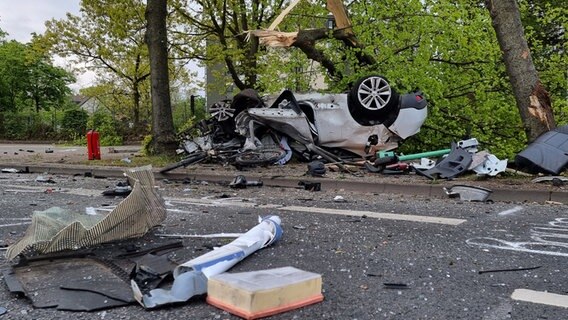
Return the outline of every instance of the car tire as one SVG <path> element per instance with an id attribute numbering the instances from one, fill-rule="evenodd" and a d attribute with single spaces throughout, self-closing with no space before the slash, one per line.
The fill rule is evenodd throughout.
<path id="1" fill-rule="evenodd" d="M 286 151 L 281 149 L 269 148 L 262 149 L 247 151 L 242 153 L 238 155 L 235 159 L 236 164 L 242 166 L 252 166 L 257 165 L 264 166 L 273 164 L 284 158 L 286 155 Z"/>
<path id="2" fill-rule="evenodd" d="M 358 80 L 348 93 L 348 106 L 350 113 L 355 121 L 362 125 L 366 126 L 382 124 L 386 122 L 393 122 L 397 117 L 399 109 L 399 95 L 390 85 L 386 78 L 376 75 L 370 75 L 362 78 Z"/>

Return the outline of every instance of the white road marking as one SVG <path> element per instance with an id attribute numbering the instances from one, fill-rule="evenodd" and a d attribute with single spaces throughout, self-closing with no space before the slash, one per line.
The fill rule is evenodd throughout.
<path id="1" fill-rule="evenodd" d="M 403 214 L 385 213 L 366 211 L 361 211 L 345 210 L 322 208 L 295 206 L 286 206 L 274 204 L 258 204 L 252 199 L 237 198 L 215 199 L 201 198 L 203 199 L 190 198 L 164 197 L 167 206 L 173 206 L 177 204 L 207 206 L 211 207 L 220 206 L 230 206 L 248 208 L 269 209 L 273 209 L 289 211 L 294 211 L 354 216 L 366 216 L 372 218 L 393 220 L 419 222 L 452 225 L 458 225 L 468 220 L 460 219 Z M 85 196 L 93 196 L 102 194 L 101 190 L 83 189 L 65 189 L 56 191 Z M 34 190 L 45 189 L 41 187 L 32 187 L 24 186 L 23 188 Z M 23 187 L 21 186 L 12 186 L 15 187 Z"/>
<path id="2" fill-rule="evenodd" d="M 23 225 L 27 225 L 32 223 L 30 222 L 21 222 L 23 223 L 18 223 L 6 224 L 0 225 L 0 227 L 9 227 Z"/>
<path id="3" fill-rule="evenodd" d="M 521 252 L 542 254 L 555 256 L 568 257 L 568 227 L 568 218 L 558 218 L 543 226 L 537 226 L 530 229 L 530 237 L 532 241 L 511 241 L 488 237 L 479 237 L 466 240 L 466 244 L 479 246 L 483 248 L 488 248 Z"/>
<path id="4" fill-rule="evenodd" d="M 463 219 L 424 216 L 404 214 L 382 213 L 378 212 L 345 210 L 313 207 L 290 206 L 279 208 L 280 210 L 305 212 L 314 213 L 334 214 L 339 215 L 364 216 L 372 218 L 394 220 L 410 221 L 417 222 L 432 223 L 452 225 L 458 225 L 467 221 Z"/>
<path id="5" fill-rule="evenodd" d="M 184 234 L 154 234 L 157 236 L 163 237 L 184 238 L 235 238 L 239 237 L 244 234 L 242 233 L 219 233 L 215 234 L 196 234 L 192 235 Z"/>
<path id="6" fill-rule="evenodd" d="M 499 216 L 504 216 L 512 214 L 520 211 L 524 209 L 523 208 L 522 206 L 516 206 L 516 207 L 498 213 Z"/>
<path id="7" fill-rule="evenodd" d="M 181 204 L 188 204 L 204 206 L 209 206 L 213 207 L 218 206 L 231 206 L 249 208 L 273 209 L 278 208 L 283 206 L 279 205 L 271 204 L 260 205 L 256 203 L 253 199 L 233 198 L 219 199 L 208 199 L 186 198 L 179 198 L 167 197 L 165 198 L 167 205 L 172 205 L 176 203 Z"/>
<path id="8" fill-rule="evenodd" d="M 71 194 L 83 196 L 95 196 L 102 195 L 102 191 L 98 190 L 78 188 L 66 189 L 57 187 L 52 185 L 38 186 L 33 186 L 11 185 L 6 185 L 3 187 L 15 188 L 19 189 L 7 189 L 4 191 L 17 192 L 30 192 L 34 193 L 35 192 L 40 193 L 44 192 L 48 189 L 50 189 L 54 192 L 58 192 Z"/>
<path id="9" fill-rule="evenodd" d="M 545 292 L 537 291 L 526 289 L 515 289 L 511 296 L 512 299 L 515 300 L 523 301 L 542 304 L 566 308 L 568 308 L 568 295 L 563 295 Z"/>

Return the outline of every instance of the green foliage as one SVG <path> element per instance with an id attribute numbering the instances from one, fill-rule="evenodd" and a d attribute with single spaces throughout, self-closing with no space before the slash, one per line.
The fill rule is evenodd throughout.
<path id="1" fill-rule="evenodd" d="M 81 109 L 70 109 L 64 111 L 61 129 L 65 132 L 67 136 L 72 137 L 79 135 L 84 136 L 86 132 L 87 123 L 89 116 L 87 112 Z"/>
<path id="2" fill-rule="evenodd" d="M 0 41 L 0 120 L 0 137 L 7 139 L 35 139 L 39 140 L 57 138 L 57 110 L 65 104 L 65 100 L 71 90 L 66 86 L 75 80 L 73 76 L 63 69 L 53 66 L 48 56 L 37 50 L 30 44 L 24 44 L 13 41 Z"/>
<path id="3" fill-rule="evenodd" d="M 42 37 L 38 38 L 38 42 L 55 53 L 68 58 L 89 70 L 96 70 L 100 83 L 99 87 L 105 88 L 97 92 L 101 100 L 106 99 L 106 103 L 110 108 L 117 107 L 122 115 L 134 123 L 137 128 L 143 115 L 146 120 L 149 113 L 149 103 L 142 101 L 142 97 L 150 95 L 143 93 L 142 88 L 148 89 L 149 66 L 147 49 L 144 40 L 145 25 L 144 14 L 145 5 L 142 1 L 134 0 L 105 1 L 101 0 L 83 0 L 81 4 L 81 16 L 76 16 L 68 14 L 66 18 L 61 20 L 51 20 L 46 22 L 47 31 Z"/>
<path id="4" fill-rule="evenodd" d="M 81 5 L 81 14 L 77 16 L 68 14 L 66 19 L 46 21 L 47 32 L 37 40 L 37 46 L 47 48 L 52 52 L 70 59 L 83 69 L 97 72 L 97 84 L 90 88 L 82 90 L 81 94 L 94 98 L 111 113 L 113 117 L 123 124 L 117 132 L 122 136 L 137 138 L 149 132 L 152 112 L 151 106 L 149 77 L 150 73 L 148 49 L 145 43 L 146 22 L 145 17 L 146 0 L 118 0 L 114 1 L 98 0 L 82 0 Z M 178 91 L 188 83 L 191 76 L 181 61 L 172 59 L 170 65 L 170 77 L 172 91 Z"/>
<path id="5" fill-rule="evenodd" d="M 26 72 L 25 54 L 26 50 L 25 45 L 15 41 L 0 43 L 0 112 L 11 111 L 16 111 L 24 108 L 22 100 L 25 90 L 24 90 L 27 77 Z"/>
<path id="6" fill-rule="evenodd" d="M 192 126 L 196 123 L 206 118 L 207 114 L 206 115 L 205 100 L 203 97 L 196 96 L 195 101 L 194 112 L 191 111 L 190 102 L 189 98 L 181 100 L 173 104 L 173 113 L 174 127 L 176 128 L 176 132 L 182 132 Z"/>
<path id="7" fill-rule="evenodd" d="M 122 145 L 123 141 L 122 136 L 119 135 L 117 131 L 118 125 L 117 121 L 109 114 L 105 111 L 99 110 L 91 115 L 87 123 L 87 127 L 90 129 L 93 129 L 99 132 L 100 142 L 101 146 L 111 146 Z"/>
<path id="8" fill-rule="evenodd" d="M 2 136 L 7 139 L 12 140 L 22 140 L 27 139 L 27 126 L 28 118 L 26 115 L 18 113 L 7 112 L 3 114 L 3 121 Z"/>
<path id="9" fill-rule="evenodd" d="M 171 6 L 175 8 L 171 21 L 177 25 L 176 32 L 172 34 L 173 42 L 177 44 L 174 51 L 199 60 L 209 67 L 216 78 L 228 80 L 227 84 L 222 82 L 217 88 L 208 83 L 208 90 L 213 90 L 221 94 L 225 94 L 231 82 L 239 89 L 250 88 L 262 89 L 257 81 L 263 53 L 256 38 L 247 39 L 245 32 L 267 27 L 286 5 L 284 1 L 263 0 L 257 1 L 229 1 L 215 0 L 209 1 L 199 0 L 190 2 L 177 0 L 172 2 Z"/>
<path id="10" fill-rule="evenodd" d="M 74 81 L 73 76 L 61 68 L 53 66 L 51 60 L 46 54 L 36 50 L 31 44 L 23 44 L 13 40 L 8 42 L 0 42 L 0 112 L 11 111 L 19 111 L 28 108 L 33 108 L 38 112 L 42 109 L 56 108 L 63 104 L 64 99 L 70 94 L 70 89 L 66 86 Z"/>
<path id="11" fill-rule="evenodd" d="M 415 152 L 448 148 L 451 142 L 469 137 L 476 137 L 484 148 L 502 158 L 509 158 L 526 146 L 526 140 L 519 115 L 492 26 L 488 11 L 482 4 L 468 1 L 423 1 L 417 0 L 378 2 L 353 2 L 349 9 L 356 35 L 365 48 L 346 50 L 342 43 L 332 41 L 325 51 L 335 62 L 336 66 L 346 63 L 345 76 L 340 82 L 331 83 L 332 91 L 343 91 L 359 77 L 370 74 L 379 74 L 386 77 L 398 92 L 404 93 L 417 88 L 423 90 L 430 102 L 428 118 L 420 133 L 406 141 L 400 151 Z M 376 58 L 378 64 L 370 66 L 361 66 L 355 58 L 360 49 Z M 550 73 L 566 76 L 558 64 Z M 545 73 L 541 73 L 543 82 L 549 85 L 552 77 Z M 556 51 L 548 62 L 548 67 L 561 52 Z M 553 101 L 557 102 L 558 96 L 553 95 Z M 554 81 L 558 86 L 562 81 Z"/>
<path id="12" fill-rule="evenodd" d="M 142 143 L 142 147 L 141 151 L 144 155 L 148 156 L 154 154 L 152 147 L 153 136 L 151 135 L 146 135 L 143 140 Z"/>
<path id="13" fill-rule="evenodd" d="M 3 121 L 0 127 L 0 137 L 10 140 L 44 140 L 53 139 L 58 137 L 56 130 L 57 119 L 54 119 L 53 113 L 43 111 L 38 113 L 34 111 L 28 110 L 29 111 L 13 112 L 6 112 L 2 114 Z"/>

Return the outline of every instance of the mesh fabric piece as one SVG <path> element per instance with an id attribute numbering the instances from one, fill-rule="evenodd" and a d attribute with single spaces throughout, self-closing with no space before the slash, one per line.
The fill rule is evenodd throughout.
<path id="1" fill-rule="evenodd" d="M 104 216 L 93 216 L 71 213 L 59 208 L 53 208 L 40 212 L 35 212 L 32 217 L 32 222 L 23 238 L 8 248 L 6 258 L 11 261 L 20 254 L 28 255 L 53 253 L 65 250 L 74 250 L 103 243 L 142 236 L 150 229 L 160 224 L 166 217 L 166 212 L 164 200 L 157 192 L 154 187 L 154 177 L 150 166 L 143 167 L 126 170 L 125 174 L 133 187 L 131 194 L 118 204 L 116 208 Z"/>

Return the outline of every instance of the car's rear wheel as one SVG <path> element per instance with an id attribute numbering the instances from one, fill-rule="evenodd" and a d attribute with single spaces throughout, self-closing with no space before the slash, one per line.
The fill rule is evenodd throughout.
<path id="1" fill-rule="evenodd" d="M 392 123 L 398 114 L 399 95 L 390 85 L 388 81 L 382 76 L 373 75 L 361 78 L 357 81 L 348 94 L 348 105 L 350 113 L 355 120 L 362 125 L 375 125 L 387 122 Z"/>
<path id="2" fill-rule="evenodd" d="M 282 159 L 286 156 L 286 151 L 281 149 L 266 148 L 268 149 L 262 149 L 247 151 L 238 155 L 235 160 L 236 164 L 243 166 L 260 165 L 269 165 L 273 164 Z"/>

